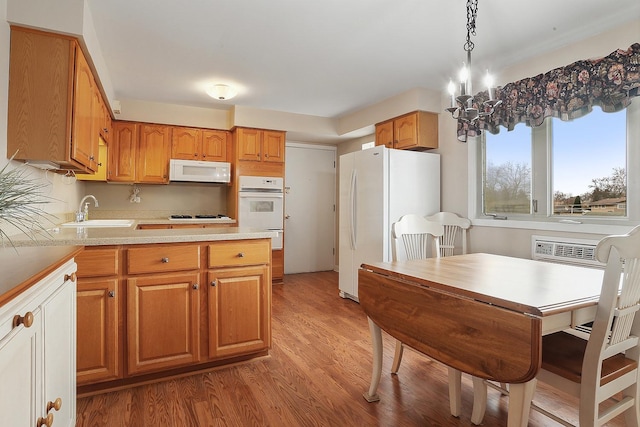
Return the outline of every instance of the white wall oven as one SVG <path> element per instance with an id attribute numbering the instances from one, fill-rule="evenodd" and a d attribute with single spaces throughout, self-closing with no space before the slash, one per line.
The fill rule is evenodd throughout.
<path id="1" fill-rule="evenodd" d="M 275 177 L 239 176 L 239 199 L 238 218 L 239 226 L 274 231 L 278 233 L 278 236 L 272 239 L 272 249 L 283 249 L 284 206 L 284 182 L 283 178 Z"/>

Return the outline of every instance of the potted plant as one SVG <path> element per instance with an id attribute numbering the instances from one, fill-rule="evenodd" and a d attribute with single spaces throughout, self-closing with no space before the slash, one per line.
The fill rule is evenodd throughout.
<path id="1" fill-rule="evenodd" d="M 4 247 L 6 240 L 13 246 L 9 229 L 17 230 L 35 241 L 36 237 L 35 232 L 42 231 L 47 232 L 42 222 L 53 223 L 52 216 L 43 210 L 41 205 L 50 202 L 51 198 L 43 194 L 43 189 L 46 185 L 32 179 L 24 166 L 9 169 L 10 161 L 0 171 L 0 241 Z"/>

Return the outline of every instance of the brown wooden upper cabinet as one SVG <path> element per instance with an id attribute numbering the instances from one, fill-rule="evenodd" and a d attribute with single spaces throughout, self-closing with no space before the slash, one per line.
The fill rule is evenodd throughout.
<path id="1" fill-rule="evenodd" d="M 227 162 L 230 142 L 230 133 L 227 131 L 181 127 L 174 127 L 172 130 L 171 159 L 177 159 L 209 161 Z"/>
<path id="2" fill-rule="evenodd" d="M 438 117 L 435 113 L 420 111 L 410 113 L 376 124 L 376 136 L 375 141 L 376 145 L 384 145 L 389 148 L 417 150 L 422 150 L 438 148 Z"/>
<path id="3" fill-rule="evenodd" d="M 80 47 L 74 38 L 18 27 L 12 27 L 11 33 L 7 144 L 7 157 L 14 155 L 16 160 L 53 163 L 64 169 L 91 173 L 97 171 L 99 136 L 99 131 L 96 126 L 94 103 L 101 101 L 101 94 L 88 63 Z"/>
<path id="4" fill-rule="evenodd" d="M 108 147 L 108 165 L 107 180 L 114 182 L 135 182 L 136 176 L 136 164 L 138 136 L 138 124 L 133 122 L 117 121 L 113 123 L 113 134 Z"/>
<path id="5" fill-rule="evenodd" d="M 286 132 L 248 128 L 236 128 L 234 132 L 236 148 L 238 154 L 237 158 L 241 161 L 256 161 L 263 162 L 284 163 L 285 145 Z"/>
<path id="6" fill-rule="evenodd" d="M 107 180 L 113 182 L 126 182 L 164 184 L 169 182 L 170 130 L 170 126 L 131 122 L 124 122 L 116 121 L 113 125 L 113 134 L 112 141 L 109 145 L 109 160 Z"/>
<path id="7" fill-rule="evenodd" d="M 137 150 L 136 169 L 136 182 L 143 183 L 157 183 L 164 184 L 169 182 L 169 161 L 171 149 L 170 134 L 170 126 L 149 124 L 143 123 L 139 125 L 139 137 Z"/>

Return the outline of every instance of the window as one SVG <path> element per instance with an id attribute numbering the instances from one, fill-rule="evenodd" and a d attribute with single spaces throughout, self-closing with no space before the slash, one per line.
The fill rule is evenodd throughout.
<path id="1" fill-rule="evenodd" d="M 625 110 L 614 113 L 603 113 L 598 106 L 589 114 L 569 122 L 549 117 L 541 126 L 532 128 L 520 123 L 510 133 L 503 128 L 497 136 L 484 131 L 482 138 L 477 138 L 478 180 L 476 190 L 476 218 L 492 217 L 499 219 L 575 223 L 609 224 L 613 221 L 639 222 L 640 218 L 640 200 L 634 200 L 633 194 L 640 194 L 640 132 L 637 125 L 640 121 L 640 106 L 633 104 Z"/>

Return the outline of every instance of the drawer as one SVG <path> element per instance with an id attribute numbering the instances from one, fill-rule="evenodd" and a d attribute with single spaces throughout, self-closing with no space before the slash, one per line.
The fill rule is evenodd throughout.
<path id="1" fill-rule="evenodd" d="M 90 248 L 86 249 L 79 254 L 75 259 L 78 266 L 76 275 L 79 277 L 92 277 L 111 276 L 118 275 L 119 263 L 118 252 L 118 248 L 105 248 L 101 247 L 96 249 Z"/>
<path id="2" fill-rule="evenodd" d="M 209 268 L 229 266 L 250 265 L 269 264 L 271 252 L 269 240 L 240 240 L 238 241 L 230 241 L 217 243 L 209 245 L 208 264 Z"/>
<path id="3" fill-rule="evenodd" d="M 199 269 L 200 265 L 200 247 L 197 245 L 155 245 L 148 247 L 140 247 L 127 249 L 127 273 L 132 274 L 157 273 L 163 272 L 189 270 Z"/>

